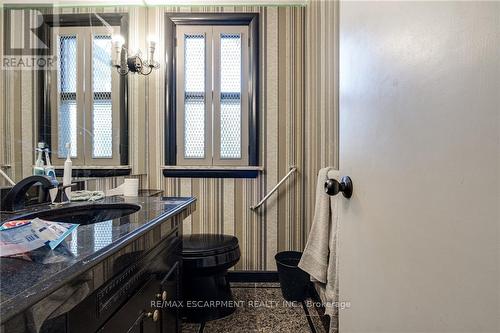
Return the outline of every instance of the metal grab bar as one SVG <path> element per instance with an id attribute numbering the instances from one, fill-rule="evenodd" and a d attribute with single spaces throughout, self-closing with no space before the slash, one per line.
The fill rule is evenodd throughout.
<path id="1" fill-rule="evenodd" d="M 278 188 L 283 183 L 289 178 L 292 173 L 296 172 L 297 168 L 296 166 L 291 166 L 289 171 L 273 188 L 269 193 L 265 195 L 262 199 L 257 205 L 253 206 L 250 207 L 251 210 L 255 210 L 259 208 Z"/>
<path id="2" fill-rule="evenodd" d="M 4 179 L 13 186 L 17 185 L 16 184 L 0 167 L 0 175 L 3 176 Z"/>

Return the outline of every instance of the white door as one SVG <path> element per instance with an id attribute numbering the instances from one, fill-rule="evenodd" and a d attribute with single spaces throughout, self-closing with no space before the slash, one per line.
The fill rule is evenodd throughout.
<path id="1" fill-rule="evenodd" d="M 340 4 L 340 174 L 350 176 L 355 187 L 351 200 L 340 197 L 340 300 L 350 302 L 350 308 L 340 311 L 340 333 L 363 332 L 500 332 L 500 250 L 499 246 L 500 202 L 500 2 L 359 2 L 346 1 Z"/>

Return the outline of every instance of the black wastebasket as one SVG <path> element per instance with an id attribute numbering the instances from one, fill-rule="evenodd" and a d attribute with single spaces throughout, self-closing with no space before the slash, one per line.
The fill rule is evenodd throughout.
<path id="1" fill-rule="evenodd" d="M 308 294 L 308 290 L 310 282 L 310 278 L 309 274 L 300 269 L 298 266 L 302 253 L 295 251 L 284 251 L 276 254 L 275 256 L 283 298 L 288 301 L 301 301 L 307 298 Z"/>

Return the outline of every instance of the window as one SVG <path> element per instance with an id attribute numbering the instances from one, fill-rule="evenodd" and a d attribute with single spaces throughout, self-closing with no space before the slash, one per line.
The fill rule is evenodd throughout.
<path id="1" fill-rule="evenodd" d="M 53 71 L 51 79 L 51 116 L 52 120 L 51 133 L 53 157 L 57 164 L 61 164 L 67 153 L 66 144 L 71 142 L 71 154 L 76 166 L 119 165 L 120 122 L 119 76 L 111 65 L 112 49 L 111 35 L 119 34 L 119 28 L 87 26 L 89 27 L 58 27 L 52 29 L 52 46 L 57 55 L 58 66 L 57 71 Z"/>
<path id="2" fill-rule="evenodd" d="M 177 165 L 248 165 L 248 81 L 250 68 L 248 58 L 248 26 L 205 26 L 182 26 L 177 29 L 177 130 L 178 136 Z"/>
<path id="3" fill-rule="evenodd" d="M 259 13 L 165 13 L 165 165 L 162 172 L 165 177 L 241 178 L 256 178 L 261 170 L 259 164 L 259 137 L 258 133 L 259 113 Z"/>
<path id="4" fill-rule="evenodd" d="M 211 177 L 250 178 L 257 177 L 260 168 L 258 164 L 258 76 L 259 52 L 258 13 L 167 13 L 165 21 L 165 78 L 165 166 L 162 174 L 167 177 Z"/>

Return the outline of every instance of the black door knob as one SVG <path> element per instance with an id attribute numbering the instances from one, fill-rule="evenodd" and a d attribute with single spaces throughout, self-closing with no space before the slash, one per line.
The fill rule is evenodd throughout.
<path id="1" fill-rule="evenodd" d="M 325 183 L 325 191 L 328 195 L 332 196 L 337 194 L 341 191 L 344 196 L 344 197 L 349 198 L 352 196 L 353 188 L 352 182 L 349 176 L 345 176 L 341 178 L 340 184 L 337 180 L 333 179 L 328 179 Z"/>

